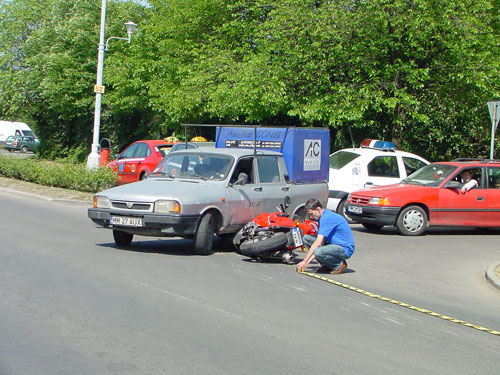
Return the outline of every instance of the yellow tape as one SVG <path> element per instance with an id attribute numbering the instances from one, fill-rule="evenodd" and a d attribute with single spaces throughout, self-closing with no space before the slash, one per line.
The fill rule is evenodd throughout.
<path id="1" fill-rule="evenodd" d="M 390 303 L 413 310 L 419 312 L 432 316 L 468 327 L 495 335 L 500 336 L 500 332 L 498 331 L 487 328 L 477 325 L 458 319 L 453 318 L 442 314 L 436 313 L 426 309 L 421 308 L 402 302 L 385 297 L 366 291 L 362 289 L 351 286 L 347 284 L 336 281 L 320 275 L 308 272 L 301 272 L 299 273 L 342 287 L 351 290 L 369 297 L 377 299 Z"/>

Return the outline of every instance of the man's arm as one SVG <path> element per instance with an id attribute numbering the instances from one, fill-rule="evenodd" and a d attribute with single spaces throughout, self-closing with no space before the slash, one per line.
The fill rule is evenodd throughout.
<path id="1" fill-rule="evenodd" d="M 324 236 L 322 235 L 318 235 L 316 239 L 309 249 L 305 257 L 301 262 L 297 264 L 296 268 L 297 272 L 301 272 L 313 261 L 315 257 L 314 254 L 314 250 L 318 247 L 322 246 L 322 245 L 324 241 Z"/>
<path id="2" fill-rule="evenodd" d="M 461 191 L 463 193 L 464 193 L 470 190 L 478 185 L 478 182 L 474 179 L 472 179 L 470 180 L 462 186 Z"/>

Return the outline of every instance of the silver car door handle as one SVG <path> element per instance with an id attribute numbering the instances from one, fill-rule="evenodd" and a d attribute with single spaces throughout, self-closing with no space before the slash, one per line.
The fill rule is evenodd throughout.
<path id="1" fill-rule="evenodd" d="M 258 192 L 262 191 L 262 187 L 254 187 L 254 191 L 260 191 Z"/>
<path id="2" fill-rule="evenodd" d="M 281 190 L 285 191 L 289 191 L 290 189 L 287 185 L 286 187 L 282 187 Z"/>

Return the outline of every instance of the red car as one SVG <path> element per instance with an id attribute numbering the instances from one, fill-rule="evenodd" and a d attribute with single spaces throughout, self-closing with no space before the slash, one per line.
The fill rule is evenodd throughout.
<path id="1" fill-rule="evenodd" d="M 484 160 L 466 161 L 458 158 L 457 161 L 428 164 L 397 184 L 361 190 L 351 193 L 346 204 L 347 214 L 354 220 L 370 230 L 377 230 L 387 225 L 396 226 L 402 235 L 421 235 L 430 226 L 500 227 L 500 160 Z M 463 177 L 468 174 L 463 171 L 469 171 L 476 182 L 470 190 L 465 191 L 470 184 L 464 187 Z"/>
<path id="2" fill-rule="evenodd" d="M 133 143 L 126 148 L 119 154 L 116 155 L 116 159 L 107 165 L 111 168 L 117 173 L 116 185 L 122 185 L 128 183 L 135 182 L 147 178 L 148 176 L 168 152 L 175 143 L 169 142 L 162 140 L 141 140 Z"/>

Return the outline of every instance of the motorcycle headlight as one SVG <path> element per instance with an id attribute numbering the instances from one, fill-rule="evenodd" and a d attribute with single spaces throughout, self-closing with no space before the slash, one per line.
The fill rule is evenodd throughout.
<path id="1" fill-rule="evenodd" d="M 170 200 L 160 200 L 155 202 L 154 208 L 154 212 L 159 213 L 180 213 L 181 209 L 180 203 L 178 201 Z"/>
<path id="2" fill-rule="evenodd" d="M 93 207 L 96 208 L 109 209 L 111 208 L 111 204 L 109 199 L 108 198 L 104 196 L 100 196 L 96 195 L 93 199 Z"/>

